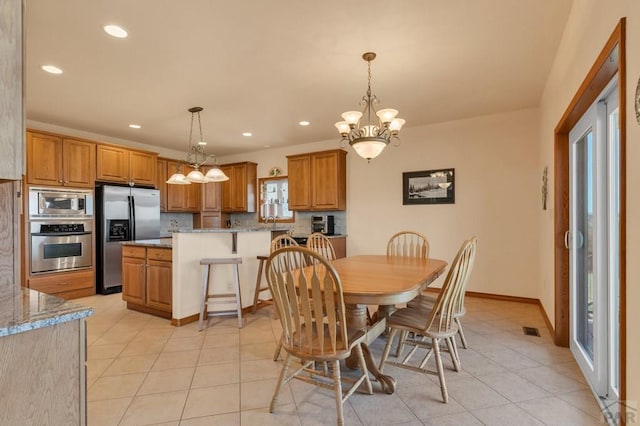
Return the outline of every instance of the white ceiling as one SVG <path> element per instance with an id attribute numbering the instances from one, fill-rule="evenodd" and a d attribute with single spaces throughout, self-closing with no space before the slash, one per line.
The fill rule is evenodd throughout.
<path id="1" fill-rule="evenodd" d="M 355 109 L 366 90 L 367 68 L 360 55 L 367 51 L 374 51 L 372 88 L 384 107 L 397 108 L 409 127 L 531 107 L 537 105 L 571 6 L 571 0 L 321 0 L 225 0 L 26 0 L 26 119 L 168 148 L 187 151 L 191 106 L 201 106 L 204 138 L 209 144 L 207 151 L 222 155 L 258 150 L 267 145 L 272 147 L 339 138 L 334 125 L 343 111 Z M 103 24 L 118 23 L 130 33 L 128 39 L 115 39 L 102 32 Z M 39 68 L 49 63 L 64 69 L 63 75 L 50 75 Z M 142 125 L 142 130 L 129 129 L 130 122 Z M 302 119 L 312 122 L 307 128 L 297 125 Z M 246 130 L 255 134 L 250 139 L 240 135 Z"/>

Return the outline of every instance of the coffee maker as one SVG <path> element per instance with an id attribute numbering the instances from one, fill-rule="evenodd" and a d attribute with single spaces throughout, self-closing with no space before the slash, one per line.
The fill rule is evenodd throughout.
<path id="1" fill-rule="evenodd" d="M 329 215 L 325 216 L 311 216 L 311 232 L 318 232 L 322 233 L 326 235 L 334 235 L 335 231 L 335 219 L 334 215 Z"/>

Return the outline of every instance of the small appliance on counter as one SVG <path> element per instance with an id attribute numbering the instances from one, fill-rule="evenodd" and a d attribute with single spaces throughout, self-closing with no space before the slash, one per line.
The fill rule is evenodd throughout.
<path id="1" fill-rule="evenodd" d="M 329 215 L 325 216 L 311 216 L 311 233 L 319 232 L 330 236 L 335 234 L 335 219 L 334 215 Z"/>

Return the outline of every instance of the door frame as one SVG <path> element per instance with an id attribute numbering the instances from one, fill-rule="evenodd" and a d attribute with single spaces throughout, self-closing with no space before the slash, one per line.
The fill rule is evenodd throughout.
<path id="1" fill-rule="evenodd" d="M 619 261 L 619 333 L 620 401 L 626 400 L 626 50 L 625 35 L 626 19 L 621 18 L 554 130 L 554 275 L 555 297 L 555 318 L 554 341 L 557 346 L 569 347 L 569 252 L 565 247 L 564 234 L 569 228 L 569 132 L 604 89 L 615 74 L 618 73 L 620 165 L 620 188 Z M 618 48 L 616 57 L 613 52 Z"/>

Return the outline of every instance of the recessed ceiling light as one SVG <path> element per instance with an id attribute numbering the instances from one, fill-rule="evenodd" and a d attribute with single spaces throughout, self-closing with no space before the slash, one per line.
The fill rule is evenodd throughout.
<path id="1" fill-rule="evenodd" d="M 140 129 L 141 127 L 140 125 L 136 124 L 130 124 L 129 127 L 135 129 Z"/>
<path id="2" fill-rule="evenodd" d="M 44 65 L 40 67 L 45 71 L 52 74 L 62 74 L 63 72 L 61 69 L 55 66 L 51 65 Z"/>
<path id="3" fill-rule="evenodd" d="M 306 126 L 310 125 L 310 122 L 308 121 L 300 121 L 299 124 L 301 126 Z"/>
<path id="4" fill-rule="evenodd" d="M 263 145 L 264 148 L 269 148 L 272 146 L 268 145 Z"/>
<path id="5" fill-rule="evenodd" d="M 246 137 L 251 137 L 253 134 L 250 132 L 243 132 L 242 135 Z"/>
<path id="6" fill-rule="evenodd" d="M 121 27 L 117 25 L 105 25 L 103 28 L 106 33 L 114 37 L 119 38 L 126 38 L 128 35 L 127 31 L 125 30 Z"/>

